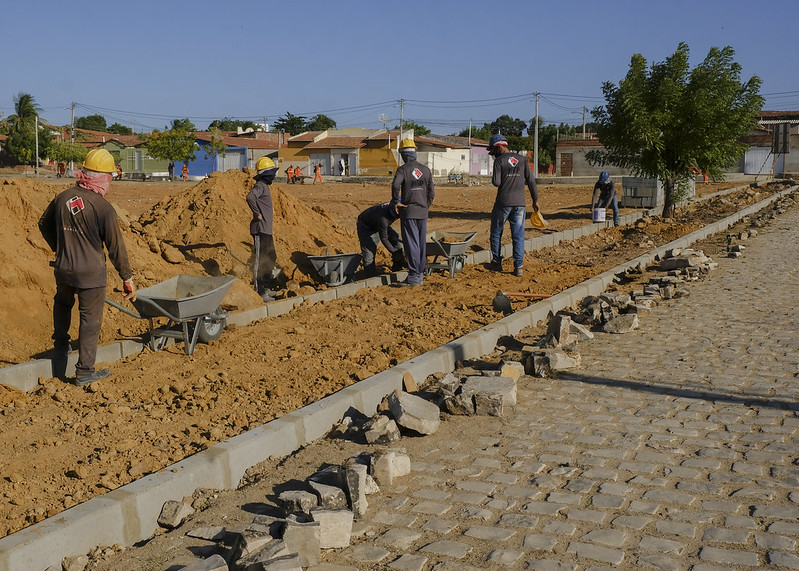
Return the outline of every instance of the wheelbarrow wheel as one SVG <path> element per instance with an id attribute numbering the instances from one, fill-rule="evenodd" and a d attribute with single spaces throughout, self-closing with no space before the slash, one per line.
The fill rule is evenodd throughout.
<path id="1" fill-rule="evenodd" d="M 224 318 L 214 317 L 223 314 L 221 307 L 219 307 L 213 312 L 212 316 L 205 316 L 199 319 L 198 322 L 197 327 L 199 327 L 198 336 L 198 341 L 205 343 L 219 339 L 224 331 L 226 325 L 226 321 Z"/>

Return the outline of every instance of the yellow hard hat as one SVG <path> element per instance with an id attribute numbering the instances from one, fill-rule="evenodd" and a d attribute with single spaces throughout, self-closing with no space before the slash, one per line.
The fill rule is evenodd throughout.
<path id="1" fill-rule="evenodd" d="M 548 224 L 544 219 L 540 212 L 533 210 L 531 214 L 530 219 L 532 226 L 536 228 L 541 229 L 545 228 Z"/>
<path id="2" fill-rule="evenodd" d="M 83 168 L 97 172 L 112 173 L 116 170 L 114 159 L 110 152 L 104 149 L 94 149 L 89 151 L 83 163 Z"/>
<path id="3" fill-rule="evenodd" d="M 414 140 L 409 138 L 406 138 L 401 141 L 399 149 L 402 150 L 407 148 L 411 148 L 416 149 L 416 146 Z"/>
<path id="4" fill-rule="evenodd" d="M 270 158 L 266 156 L 261 156 L 256 162 L 255 167 L 256 171 L 266 170 L 267 169 L 276 168 L 274 161 Z"/>

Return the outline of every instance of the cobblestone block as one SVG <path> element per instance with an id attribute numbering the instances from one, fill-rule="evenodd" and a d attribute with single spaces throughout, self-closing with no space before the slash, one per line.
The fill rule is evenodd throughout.
<path id="1" fill-rule="evenodd" d="M 682 554 L 685 546 L 682 542 L 653 536 L 643 536 L 639 544 L 639 547 L 642 551 L 662 553 L 678 555 Z"/>
<path id="2" fill-rule="evenodd" d="M 699 558 L 704 561 L 710 561 L 715 563 L 737 565 L 742 565 L 756 567 L 760 565 L 758 555 L 755 553 L 717 548 L 707 546 L 703 546 L 699 552 Z"/>
<path id="3" fill-rule="evenodd" d="M 584 558 L 595 560 L 614 565 L 620 565 L 624 559 L 624 552 L 621 550 L 602 547 L 594 545 L 576 542 L 571 542 L 567 548 L 567 553 L 571 553 Z"/>
<path id="4" fill-rule="evenodd" d="M 451 557 L 458 559 L 462 559 L 471 552 L 473 548 L 466 544 L 459 542 L 447 540 L 442 540 L 428 544 L 421 549 L 422 552 L 431 553 Z"/>
<path id="5" fill-rule="evenodd" d="M 420 555 L 404 554 L 389 564 L 387 568 L 404 571 L 422 571 L 424 570 L 428 560 L 426 557 Z"/>

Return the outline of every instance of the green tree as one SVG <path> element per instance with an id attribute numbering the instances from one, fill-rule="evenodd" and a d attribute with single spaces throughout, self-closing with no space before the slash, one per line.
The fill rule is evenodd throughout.
<path id="1" fill-rule="evenodd" d="M 114 134 L 121 135 L 132 135 L 133 133 L 132 129 L 115 122 L 107 128 L 107 132 Z"/>
<path id="2" fill-rule="evenodd" d="M 210 139 L 208 143 L 202 146 L 204 150 L 206 158 L 210 158 L 216 155 L 223 157 L 226 155 L 227 146 L 223 141 L 222 136 L 219 129 L 215 128 L 210 128 Z"/>
<path id="3" fill-rule="evenodd" d="M 412 121 L 404 121 L 402 127 L 403 131 L 408 131 L 413 130 L 415 136 L 424 136 L 430 134 L 431 130 L 424 126 L 416 123 Z M 397 124 L 393 129 L 398 129 L 401 127 Z"/>
<path id="4" fill-rule="evenodd" d="M 310 131 L 323 131 L 336 128 L 336 121 L 329 117 L 323 114 L 318 114 L 313 117 L 309 121 L 306 126 L 306 129 Z"/>
<path id="5" fill-rule="evenodd" d="M 179 131 L 192 132 L 197 130 L 194 124 L 187 118 L 181 119 L 173 119 L 171 126 L 171 130 L 175 131 Z"/>
<path id="6" fill-rule="evenodd" d="M 282 131 L 291 135 L 295 135 L 307 131 L 307 126 L 306 117 L 293 115 L 293 114 L 287 111 L 284 116 L 280 117 L 274 122 L 273 127 L 275 130 Z"/>
<path id="7" fill-rule="evenodd" d="M 262 128 L 251 121 L 237 120 L 226 117 L 225 118 L 212 121 L 209 125 L 209 131 L 215 128 L 221 131 L 236 131 L 239 126 L 244 130 L 250 128 L 256 131 Z"/>
<path id="8" fill-rule="evenodd" d="M 21 164 L 34 164 L 34 159 L 36 152 L 36 125 L 41 109 L 36 103 L 32 95 L 25 93 L 20 93 L 13 98 L 15 112 L 7 118 L 8 132 L 8 138 L 4 146 L 7 153 L 17 162 Z M 46 157 L 51 139 L 48 129 L 39 124 L 39 157 Z"/>
<path id="9" fill-rule="evenodd" d="M 656 178 L 662 181 L 665 195 L 663 217 L 670 217 L 691 174 L 690 167 L 697 166 L 715 179 L 722 179 L 722 169 L 731 165 L 745 152 L 745 145 L 738 142 L 740 138 L 751 133 L 757 124 L 757 114 L 765 101 L 759 94 L 761 81 L 756 75 L 741 83 L 741 66 L 733 61 L 734 51 L 728 46 L 724 48 L 712 47 L 702 63 L 690 70 L 688 44 L 680 43 L 676 51 L 663 62 L 654 64 L 648 70 L 646 61 L 641 54 L 633 54 L 627 76 L 616 86 L 609 82 L 602 84 L 606 104 L 591 111 L 597 125 L 597 136 L 605 149 L 588 152 L 586 158 L 591 164 L 600 165 L 608 164 L 631 170 L 636 175 Z"/>
<path id="10" fill-rule="evenodd" d="M 485 123 L 482 127 L 477 128 L 476 126 L 472 126 L 471 131 L 471 137 L 474 139 L 479 139 L 483 140 L 488 141 L 493 133 L 492 132 L 489 124 Z M 457 136 L 464 137 L 468 137 L 470 133 L 468 128 L 461 131 Z"/>
<path id="11" fill-rule="evenodd" d="M 87 148 L 69 141 L 56 141 L 50 147 L 48 157 L 57 162 L 82 162 L 85 158 L 88 152 Z"/>
<path id="12" fill-rule="evenodd" d="M 105 118 L 102 115 L 96 114 L 88 116 L 76 118 L 74 124 L 76 128 L 97 131 L 107 131 L 107 123 Z"/>
<path id="13" fill-rule="evenodd" d="M 520 137 L 522 136 L 522 132 L 527 126 L 526 122 L 517 118 L 512 118 L 508 115 L 502 115 L 489 125 L 493 134 L 502 134 L 506 136 L 515 136 Z"/>
<path id="14" fill-rule="evenodd" d="M 194 160 L 196 147 L 195 139 L 193 133 L 180 129 L 174 129 L 161 132 L 154 130 L 149 136 L 146 144 L 149 155 L 156 159 L 165 160 L 172 162 L 189 162 Z"/>

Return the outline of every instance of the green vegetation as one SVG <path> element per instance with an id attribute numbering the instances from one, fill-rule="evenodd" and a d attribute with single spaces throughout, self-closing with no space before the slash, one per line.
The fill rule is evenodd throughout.
<path id="1" fill-rule="evenodd" d="M 6 119 L 6 133 L 8 138 L 4 146 L 5 151 L 13 161 L 19 164 L 34 164 L 36 151 L 36 125 L 41 109 L 36 103 L 32 95 L 25 93 L 19 93 L 14 99 L 14 106 L 15 112 Z M 39 124 L 38 135 L 38 142 L 39 158 L 47 157 L 52 138 L 47 128 Z"/>
<path id="2" fill-rule="evenodd" d="M 663 184 L 665 197 L 663 215 L 672 216 L 680 186 L 691 177 L 691 167 L 696 166 L 715 179 L 722 178 L 722 169 L 731 165 L 744 154 L 746 146 L 738 140 L 751 133 L 757 124 L 757 114 L 765 100 L 759 95 L 760 79 L 755 75 L 743 84 L 740 79 L 741 66 L 733 61 L 734 50 L 730 47 L 711 48 L 704 61 L 693 69 L 689 69 L 689 49 L 686 43 L 680 43 L 675 53 L 662 62 L 654 64 L 649 69 L 643 55 L 633 54 L 627 76 L 617 85 L 607 82 L 602 85 L 606 104 L 593 110 L 597 135 L 604 148 L 587 153 L 586 160 L 595 165 L 613 165 L 628 169 L 638 176 L 658 178 Z"/>
<path id="3" fill-rule="evenodd" d="M 107 123 L 105 118 L 102 115 L 97 114 L 88 116 L 75 118 L 74 127 L 81 129 L 107 132 Z"/>

